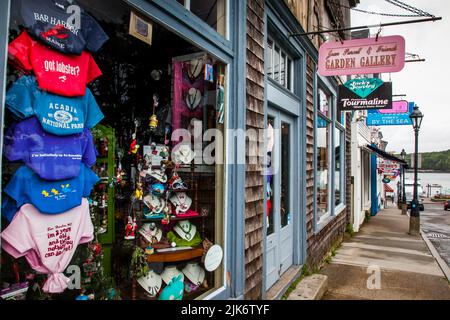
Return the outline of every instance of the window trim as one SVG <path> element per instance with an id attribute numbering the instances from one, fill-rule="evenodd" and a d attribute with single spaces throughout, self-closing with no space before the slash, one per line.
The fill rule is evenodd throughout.
<path id="1" fill-rule="evenodd" d="M 176 0 L 172 0 L 172 1 L 180 6 L 190 13 L 193 17 L 195 17 L 205 24 L 206 26 L 219 35 L 219 36 L 224 38 L 225 40 L 230 41 L 230 0 L 223 0 L 221 1 L 225 1 L 225 13 L 226 11 L 225 17 L 226 21 L 225 22 L 225 34 L 223 35 L 221 34 L 215 29 L 211 26 L 205 21 L 195 14 L 190 10 L 191 4 L 191 0 L 183 0 L 184 4 L 184 5 L 180 3 Z"/>
<path id="2" fill-rule="evenodd" d="M 336 217 L 346 210 L 346 186 L 345 184 L 346 176 L 345 149 L 345 127 L 337 119 L 342 115 L 337 109 L 337 93 L 332 84 L 328 78 L 323 78 L 315 72 L 314 81 L 314 168 L 314 198 L 315 200 L 313 217 L 314 215 L 314 233 L 317 234 Z M 332 146 L 329 157 L 330 164 L 329 181 L 329 211 L 326 218 L 322 218 L 321 222 L 317 218 L 317 194 L 318 190 L 317 185 L 318 180 L 317 145 L 317 123 L 319 117 L 325 119 L 332 128 L 330 136 L 331 142 L 329 145 Z M 340 187 L 342 196 L 342 200 L 339 204 L 335 205 L 335 154 L 335 129 L 339 130 L 341 134 L 340 142 L 341 146 L 340 150 L 341 162 Z M 329 98 L 328 116 L 322 113 L 319 109 L 320 105 L 319 96 L 319 90 L 322 90 Z"/>
<path id="3" fill-rule="evenodd" d="M 271 60 L 272 73 L 271 77 L 267 71 L 267 66 L 266 68 L 267 78 L 284 89 L 291 93 L 295 94 L 295 89 L 296 81 L 294 73 L 296 61 L 286 48 L 270 34 L 267 37 L 266 47 L 265 48 L 268 52 L 266 59 L 271 52 L 269 59 Z M 279 68 L 281 68 L 281 61 L 282 56 L 285 55 L 284 70 L 285 74 L 284 78 L 285 80 L 285 84 L 282 84 L 281 79 L 281 69 L 278 76 L 278 79 L 275 79 L 275 63 L 274 59 L 275 55 L 274 52 L 279 50 Z M 272 50 L 268 51 L 268 47 L 269 41 L 272 45 Z M 289 72 L 289 75 L 286 73 Z"/>

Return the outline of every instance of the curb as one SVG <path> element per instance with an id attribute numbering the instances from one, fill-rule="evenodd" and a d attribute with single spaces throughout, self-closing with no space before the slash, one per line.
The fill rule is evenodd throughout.
<path id="1" fill-rule="evenodd" d="M 288 300 L 319 300 L 322 298 L 328 287 L 328 277 L 325 275 L 319 274 L 315 274 L 304 278 L 291 293 L 287 299 Z"/>
<path id="2" fill-rule="evenodd" d="M 434 257 L 438 264 L 448 281 L 450 281 L 450 268 L 443 259 L 442 259 L 434 245 L 433 245 L 421 228 L 420 233 L 432 255 Z"/>

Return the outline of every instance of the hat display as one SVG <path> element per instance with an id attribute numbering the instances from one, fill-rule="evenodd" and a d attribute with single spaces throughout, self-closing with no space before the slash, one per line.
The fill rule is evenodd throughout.
<path id="1" fill-rule="evenodd" d="M 169 185 L 169 189 L 172 191 L 176 191 L 187 190 L 188 188 L 187 186 L 179 176 L 176 172 L 174 172 L 171 179 L 170 179 L 168 183 Z"/>
<path id="2" fill-rule="evenodd" d="M 187 241 L 191 241 L 194 237 L 195 236 L 197 231 L 196 226 L 192 224 L 189 220 L 181 220 L 183 221 L 179 221 L 174 227 L 174 230 L 180 238 Z"/>
<path id="3" fill-rule="evenodd" d="M 164 184 L 160 183 L 155 183 L 150 186 L 150 190 L 152 194 L 158 196 L 162 196 L 164 194 L 166 187 Z"/>
<path id="4" fill-rule="evenodd" d="M 205 278 L 205 271 L 198 263 L 194 262 L 195 263 L 188 263 L 182 271 L 183 273 L 189 281 L 193 284 L 197 286 L 200 286 L 203 282 Z"/>
<path id="5" fill-rule="evenodd" d="M 163 281 L 168 285 L 172 280 L 174 278 L 178 276 L 182 276 L 181 281 L 184 281 L 184 276 L 182 272 L 178 270 L 175 266 L 167 266 L 161 275 Z"/>
<path id="6" fill-rule="evenodd" d="M 184 192 L 178 192 L 173 194 L 170 198 L 170 200 L 175 207 L 175 211 L 178 215 L 178 213 L 183 213 L 187 212 L 190 208 L 192 204 L 192 199 Z"/>
<path id="7" fill-rule="evenodd" d="M 158 228 L 157 228 L 155 223 L 147 223 L 143 225 L 139 231 L 139 232 L 146 240 L 148 242 L 151 244 L 160 242 L 162 238 L 162 230 Z"/>
<path id="8" fill-rule="evenodd" d="M 149 175 L 159 181 L 163 183 L 166 183 L 167 181 L 167 176 L 165 172 L 165 168 L 163 167 L 152 167 L 149 172 Z"/>
<path id="9" fill-rule="evenodd" d="M 160 290 L 161 290 L 162 284 L 162 280 L 161 276 L 160 276 L 153 271 L 151 270 L 145 277 L 141 277 L 136 281 L 149 293 L 151 297 L 156 297 Z"/>
<path id="10" fill-rule="evenodd" d="M 200 75 L 203 70 L 204 63 L 203 58 L 199 58 L 199 59 L 191 59 L 188 65 L 187 72 L 190 79 L 195 79 Z"/>
<path id="11" fill-rule="evenodd" d="M 179 275 L 174 278 L 171 281 L 162 291 L 159 297 L 158 296 L 158 300 L 182 300 L 183 296 L 184 288 L 183 280 L 181 275 Z"/>
<path id="12" fill-rule="evenodd" d="M 166 206 L 166 202 L 164 198 L 156 196 L 152 194 L 149 194 L 143 198 L 144 203 L 150 210 L 152 214 L 159 214 L 163 212 Z"/>
<path id="13" fill-rule="evenodd" d="M 172 157 L 173 161 L 177 164 L 190 164 L 195 157 L 195 153 L 188 144 L 179 144 L 173 149 L 172 153 Z"/>

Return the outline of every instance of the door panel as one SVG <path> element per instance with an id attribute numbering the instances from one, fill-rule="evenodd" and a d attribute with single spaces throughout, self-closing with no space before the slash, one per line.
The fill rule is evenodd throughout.
<path id="1" fill-rule="evenodd" d="M 293 160 L 293 149 L 294 137 L 293 133 L 294 125 L 293 119 L 276 110 L 270 109 L 268 117 L 268 124 L 274 128 L 273 141 L 273 148 L 267 152 L 270 160 L 271 175 L 265 177 L 268 188 L 266 190 L 266 200 L 270 201 L 268 205 L 266 251 L 266 289 L 269 289 L 279 278 L 293 263 L 293 221 L 294 213 L 292 209 L 292 204 L 293 200 L 292 189 L 293 177 L 295 176 L 296 168 L 292 168 Z"/>

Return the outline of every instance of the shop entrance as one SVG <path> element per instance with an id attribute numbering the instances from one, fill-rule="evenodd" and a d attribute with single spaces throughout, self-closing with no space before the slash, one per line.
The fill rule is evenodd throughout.
<path id="1" fill-rule="evenodd" d="M 286 114 L 273 108 L 269 108 L 268 119 L 268 161 L 270 161 L 270 165 L 267 177 L 267 228 L 266 251 L 266 289 L 269 289 L 279 278 L 293 263 L 293 252 L 294 238 L 293 221 L 295 209 L 293 205 L 293 185 L 295 174 L 293 168 L 294 161 L 293 152 L 295 127 L 293 118 Z"/>

